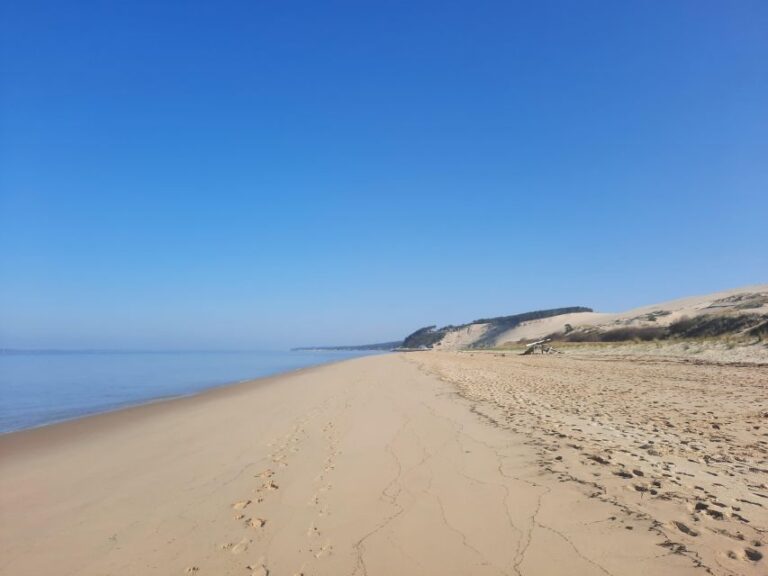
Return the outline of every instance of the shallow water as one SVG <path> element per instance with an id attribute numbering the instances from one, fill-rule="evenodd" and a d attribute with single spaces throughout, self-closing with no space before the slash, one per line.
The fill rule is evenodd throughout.
<path id="1" fill-rule="evenodd" d="M 309 366 L 365 355 L 370 353 L 339 351 L 250 351 L 242 352 L 0 352 L 0 433 L 24 429 L 164 398 L 191 394 L 210 388 L 243 380 L 285 372 Z"/>

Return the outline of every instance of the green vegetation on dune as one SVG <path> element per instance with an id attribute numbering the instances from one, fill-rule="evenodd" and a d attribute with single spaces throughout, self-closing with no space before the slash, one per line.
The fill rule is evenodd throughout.
<path id="1" fill-rule="evenodd" d="M 727 314 L 711 313 L 693 317 L 683 317 L 667 326 L 623 326 L 606 330 L 595 327 L 587 327 L 565 333 L 552 333 L 549 338 L 556 341 L 571 342 L 615 342 L 713 338 L 732 336 L 741 336 L 762 338 L 768 335 L 768 315 L 753 313 Z"/>
<path id="2" fill-rule="evenodd" d="M 524 322 L 568 314 L 588 312 L 594 312 L 591 308 L 577 306 L 535 311 L 513 315 L 478 320 L 473 323 L 489 324 L 488 328 L 481 338 L 470 347 L 474 348 L 483 348 L 495 345 L 496 338 L 504 332 L 516 327 Z"/>
<path id="3" fill-rule="evenodd" d="M 744 339 L 755 338 L 762 342 L 768 335 L 768 317 L 763 306 L 768 302 L 768 293 L 741 293 L 715 300 L 700 312 L 696 309 L 692 317 L 684 316 L 668 324 L 664 321 L 673 311 L 661 308 L 632 317 L 616 319 L 612 324 L 579 325 L 577 317 L 564 324 L 564 330 L 549 334 L 547 338 L 557 342 L 594 343 L 646 342 L 667 340 L 678 341 L 693 339 L 730 338 Z M 421 328 L 408 335 L 403 341 L 364 345 L 307 347 L 294 350 L 392 350 L 400 348 L 411 349 L 431 349 L 437 346 L 448 348 L 460 346 L 475 350 L 497 349 L 502 334 L 526 322 L 570 314 L 592 312 L 591 308 L 579 306 L 532 311 L 518 314 L 477 319 L 469 323 L 439 327 L 432 325 Z M 525 345 L 529 340 L 519 340 L 515 345 Z"/>
<path id="4" fill-rule="evenodd" d="M 489 318 L 482 318 L 469 323 L 456 326 L 450 325 L 438 328 L 434 325 L 425 327 L 418 330 L 406 337 L 403 343 L 404 348 L 431 348 L 448 334 L 468 327 L 475 324 L 486 324 L 487 328 L 482 337 L 471 346 L 475 348 L 481 348 L 493 346 L 496 336 L 527 321 L 580 312 L 593 312 L 591 308 L 577 306 L 528 312 L 519 314 Z"/>

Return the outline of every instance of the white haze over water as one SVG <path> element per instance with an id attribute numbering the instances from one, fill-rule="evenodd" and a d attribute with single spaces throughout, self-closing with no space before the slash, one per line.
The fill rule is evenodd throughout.
<path id="1" fill-rule="evenodd" d="M 365 355 L 372 352 L 330 351 L 250 351 L 242 352 L 0 352 L 0 433 L 25 429 L 165 398 L 192 394 L 210 388 L 239 381 L 281 373 L 305 367 Z"/>

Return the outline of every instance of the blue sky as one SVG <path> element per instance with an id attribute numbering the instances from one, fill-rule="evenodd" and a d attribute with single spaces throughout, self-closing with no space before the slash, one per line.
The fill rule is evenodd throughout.
<path id="1" fill-rule="evenodd" d="M 242 348 L 365 342 L 398 338 L 425 324 L 458 323 L 480 317 L 572 304 L 617 311 L 670 298 L 767 281 L 768 143 L 768 2 L 579 2 L 35 2 L 4 3 L 0 20 L 2 67 L 0 151 L 0 345 L 13 347 Z"/>

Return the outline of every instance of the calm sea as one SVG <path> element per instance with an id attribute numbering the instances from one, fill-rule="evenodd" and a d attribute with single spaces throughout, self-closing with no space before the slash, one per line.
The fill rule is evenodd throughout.
<path id="1" fill-rule="evenodd" d="M 192 394 L 205 389 L 248 379 L 280 373 L 314 365 L 370 354 L 361 352 L 327 351 L 260 351 L 252 352 L 0 352 L 0 433 L 34 427 L 159 399 Z"/>

